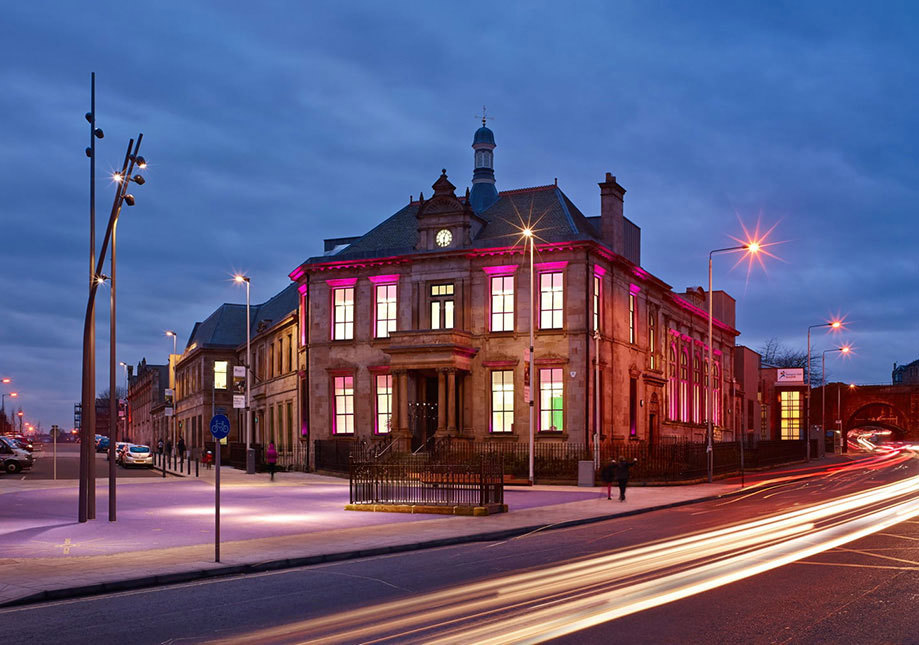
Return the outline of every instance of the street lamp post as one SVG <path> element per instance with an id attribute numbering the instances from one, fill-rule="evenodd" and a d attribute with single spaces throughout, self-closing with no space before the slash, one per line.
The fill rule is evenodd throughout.
<path id="1" fill-rule="evenodd" d="M 731 252 L 744 251 L 754 254 L 760 251 L 760 244 L 754 241 L 742 245 L 713 250 L 709 252 L 708 263 L 708 351 L 707 378 L 706 414 L 707 424 L 706 443 L 707 465 L 707 475 L 709 484 L 713 481 L 713 417 L 712 413 L 713 395 L 712 383 L 713 377 L 713 305 L 712 282 L 712 259 L 714 255 Z"/>
<path id="2" fill-rule="evenodd" d="M 81 446 L 80 490 L 78 516 L 80 523 L 95 518 L 95 494 L 94 461 L 92 445 L 94 426 L 95 386 L 94 359 L 95 337 L 95 296 L 99 285 L 109 279 L 102 274 L 108 243 L 112 240 L 112 274 L 114 279 L 115 261 L 115 229 L 123 203 L 133 206 L 135 202 L 133 195 L 127 194 L 127 187 L 132 180 L 140 186 L 146 182 L 141 175 L 131 175 L 135 167 L 142 169 L 146 167 L 146 161 L 138 154 L 143 136 L 141 133 L 136 140 L 130 139 L 121 171 L 113 175 L 117 187 L 108 223 L 95 268 L 84 321 L 83 340 L 83 378 L 82 409 L 90 411 L 90 425 L 82 427 Z M 113 423 L 117 414 L 113 399 L 115 388 L 115 292 L 113 279 L 111 298 L 110 327 L 110 415 Z M 109 515 L 110 521 L 114 521 L 114 466 L 110 465 L 109 476 L 110 484 Z M 109 459 L 114 461 L 114 442 L 110 436 Z"/>
<path id="3" fill-rule="evenodd" d="M 0 412 L 1 410 L 5 417 L 5 396 L 9 396 L 12 398 L 16 398 L 19 396 L 18 392 L 10 392 L 8 393 L 0 393 Z"/>
<path id="4" fill-rule="evenodd" d="M 254 451 L 251 446 L 251 413 L 250 409 L 251 391 L 251 332 L 250 327 L 251 323 L 250 312 L 250 277 L 243 275 L 237 275 L 233 277 L 237 283 L 245 283 L 246 287 L 246 402 L 245 408 L 246 414 L 246 468 L 247 474 L 255 474 L 255 456 Z"/>
<path id="5" fill-rule="evenodd" d="M 821 385 L 821 396 L 822 394 L 821 409 L 822 414 L 821 421 L 821 430 L 824 434 L 826 432 L 825 423 L 825 390 L 826 386 L 825 375 L 825 357 L 828 352 L 840 352 L 844 355 L 846 355 L 851 351 L 851 347 L 847 345 L 844 345 L 839 347 L 823 350 L 821 357 L 822 372 Z M 839 406 L 839 396 L 838 399 L 838 404 L 837 409 Z M 837 395 L 839 391 L 837 387 Z"/>
<path id="6" fill-rule="evenodd" d="M 173 390 L 172 409 L 172 424 L 173 444 L 175 441 L 177 419 L 175 413 L 176 407 L 176 402 L 175 364 L 177 361 L 177 333 L 173 330 L 168 330 L 164 332 L 166 336 L 171 336 L 173 344 L 173 351 L 170 357 L 169 363 L 171 380 L 169 388 Z M 168 421 L 163 440 L 165 444 L 169 434 Z M 165 476 L 165 467 L 164 469 L 164 478 Z"/>
<path id="7" fill-rule="evenodd" d="M 811 389 L 812 391 L 810 360 L 811 355 L 810 342 L 810 335 L 811 329 L 827 327 L 833 330 L 838 330 L 843 327 L 842 321 L 838 320 L 828 322 L 809 326 L 807 330 L 806 382 L 807 388 L 806 415 L 806 425 L 804 433 L 804 437 L 806 446 L 806 461 L 810 462 L 810 422 L 811 400 Z"/>
<path id="8" fill-rule="evenodd" d="M 528 362 L 529 382 L 526 386 L 529 392 L 529 399 L 528 403 L 529 409 L 528 479 L 530 486 L 535 483 L 534 464 L 535 438 L 535 411 L 533 387 L 536 380 L 536 376 L 533 371 L 534 363 L 535 331 L 535 299 L 534 252 L 534 233 L 530 227 L 525 227 L 521 233 L 529 244 L 529 277 L 530 281 L 529 342 Z"/>

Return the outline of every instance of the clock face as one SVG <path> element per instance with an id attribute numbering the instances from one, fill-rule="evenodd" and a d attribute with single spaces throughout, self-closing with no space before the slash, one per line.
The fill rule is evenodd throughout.
<path id="1" fill-rule="evenodd" d="M 453 236 L 450 230 L 446 229 L 442 229 L 436 233 L 436 244 L 440 247 L 446 247 L 450 245 L 452 241 Z"/>

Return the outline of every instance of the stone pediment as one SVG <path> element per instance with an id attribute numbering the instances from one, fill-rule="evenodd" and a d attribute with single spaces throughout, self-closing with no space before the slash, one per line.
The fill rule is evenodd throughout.
<path id="1" fill-rule="evenodd" d="M 420 219 L 434 215 L 438 215 L 461 214 L 467 207 L 459 200 L 455 194 L 455 187 L 447 178 L 445 169 L 443 169 L 441 175 L 438 179 L 432 186 L 434 193 L 432 197 L 426 201 L 421 196 L 421 204 L 416 215 Z"/>

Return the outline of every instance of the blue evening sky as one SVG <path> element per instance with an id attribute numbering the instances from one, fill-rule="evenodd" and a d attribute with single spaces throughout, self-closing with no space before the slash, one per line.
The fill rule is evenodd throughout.
<path id="1" fill-rule="evenodd" d="M 741 223 L 776 227 L 778 260 L 749 275 L 726 256 L 715 261 L 715 285 L 737 297 L 738 343 L 757 348 L 770 336 L 803 349 L 807 327 L 837 313 L 847 315 L 857 354 L 844 362 L 828 355 L 829 378 L 862 383 L 889 383 L 892 364 L 917 359 L 917 187 L 919 10 L 913 3 L 817 2 L 722 3 L 682 2 L 162 2 L 10 2 L 0 15 L 0 114 L 4 114 L 0 170 L 0 267 L 4 280 L 0 318 L 0 375 L 13 377 L 28 421 L 69 426 L 80 391 L 81 338 L 88 269 L 88 124 L 90 71 L 97 73 L 97 118 L 106 135 L 98 147 L 97 211 L 103 222 L 114 193 L 106 174 L 119 165 L 128 139 L 143 131 L 148 180 L 119 224 L 118 360 L 163 363 L 172 345 L 162 331 L 176 328 L 183 345 L 193 326 L 224 302 L 244 302 L 244 292 L 227 279 L 236 268 L 252 275 L 252 302 L 262 302 L 288 284 L 287 272 L 321 249 L 321 238 L 363 233 L 433 184 L 443 166 L 460 192 L 471 182 L 473 156 L 470 144 L 482 103 L 494 117 L 498 189 L 558 183 L 587 216 L 599 214 L 599 182 L 611 171 L 627 189 L 626 215 L 643 228 L 643 266 L 678 289 L 705 284 L 707 252 L 742 234 Z M 100 291 L 98 391 L 107 388 L 108 290 Z M 817 332 L 814 349 L 833 347 L 837 340 Z"/>

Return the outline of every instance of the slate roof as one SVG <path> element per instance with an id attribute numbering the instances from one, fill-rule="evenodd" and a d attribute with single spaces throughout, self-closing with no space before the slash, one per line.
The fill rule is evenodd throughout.
<path id="1" fill-rule="evenodd" d="M 500 192 L 497 202 L 477 215 L 486 223 L 472 242 L 471 248 L 485 248 L 512 245 L 518 241 L 521 223 L 532 222 L 541 243 L 548 243 L 578 240 L 600 240 L 599 232 L 590 221 L 556 185 L 550 185 Z M 421 202 L 411 202 L 335 255 L 310 257 L 305 264 L 406 255 L 427 252 L 416 250 L 418 221 L 416 216 Z"/>
<path id="2" fill-rule="evenodd" d="M 224 303 L 204 321 L 196 323 L 187 343 L 186 348 L 194 344 L 200 348 L 235 348 L 246 342 L 246 306 L 241 304 Z M 258 334 L 259 322 L 270 321 L 269 325 L 279 322 L 299 307 L 297 284 L 291 284 L 263 304 L 250 306 L 251 322 L 250 327 L 252 338 Z"/>

